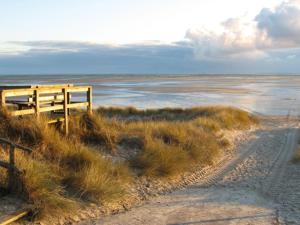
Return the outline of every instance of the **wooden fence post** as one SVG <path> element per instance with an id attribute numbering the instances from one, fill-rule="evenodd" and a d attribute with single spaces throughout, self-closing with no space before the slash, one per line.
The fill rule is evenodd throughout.
<path id="1" fill-rule="evenodd" d="M 70 92 L 67 92 L 67 104 L 69 105 L 71 102 L 71 96 Z M 70 109 L 68 108 L 67 107 L 68 115 L 70 115 Z"/>
<path id="2" fill-rule="evenodd" d="M 40 113 L 39 97 L 39 92 L 37 89 L 34 91 L 35 99 L 35 110 L 37 118 L 39 119 Z"/>
<path id="3" fill-rule="evenodd" d="M 6 99 L 5 92 L 4 91 L 0 91 L 0 107 L 1 107 L 5 108 L 6 104 Z"/>
<path id="4" fill-rule="evenodd" d="M 15 146 L 11 144 L 9 147 L 10 147 L 9 152 L 9 161 L 8 178 L 8 188 L 10 191 L 14 190 L 15 186 L 15 180 L 14 182 L 15 178 Z"/>
<path id="5" fill-rule="evenodd" d="M 68 135 L 69 131 L 69 120 L 68 115 L 69 117 L 68 108 L 68 90 L 65 88 L 63 88 L 64 102 L 64 117 L 65 121 L 64 125 L 65 123 L 64 130 L 65 134 Z"/>
<path id="6" fill-rule="evenodd" d="M 92 87 L 89 87 L 87 93 L 87 101 L 88 103 L 87 110 L 89 114 L 92 114 Z"/>

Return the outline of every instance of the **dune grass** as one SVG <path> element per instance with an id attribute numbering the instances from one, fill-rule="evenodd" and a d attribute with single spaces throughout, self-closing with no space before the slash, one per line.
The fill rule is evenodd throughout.
<path id="1" fill-rule="evenodd" d="M 258 121 L 246 112 L 238 109 L 227 107 L 201 107 L 186 109 L 173 109 L 139 110 L 132 107 L 128 108 L 98 108 L 93 115 L 88 115 L 82 112 L 70 118 L 70 135 L 66 137 L 53 127 L 48 126 L 46 122 L 47 118 L 41 118 L 37 120 L 31 117 L 13 118 L 4 112 L 0 112 L 0 136 L 4 137 L 23 145 L 33 148 L 34 153 L 29 156 L 19 152 L 16 158 L 18 167 L 25 172 L 20 175 L 19 183 L 24 188 L 19 192 L 26 200 L 34 205 L 38 216 L 53 215 L 76 209 L 81 201 L 89 201 L 100 203 L 123 197 L 126 191 L 124 186 L 140 176 L 148 176 L 157 179 L 176 175 L 188 170 L 195 165 L 212 165 L 224 152 L 224 147 L 231 144 L 219 134 L 222 130 L 247 129 Z M 121 152 L 128 152 L 126 157 L 120 157 Z"/>
<path id="2" fill-rule="evenodd" d="M 55 129 L 47 125 L 44 119 L 36 120 L 32 118 L 25 118 L 21 119 L 15 118 L 11 118 L 2 112 L 2 120 L 0 131 L 0 135 L 23 145 L 33 148 L 34 152 L 31 156 L 22 155 L 16 157 L 18 166 L 25 173 L 21 176 L 19 185 L 24 187 L 20 193 L 28 202 L 33 204 L 38 215 L 53 215 L 72 210 L 76 207 L 76 199 L 81 200 L 85 200 L 97 202 L 101 202 L 112 199 L 120 195 L 124 192 L 122 185 L 130 179 L 129 169 L 121 163 L 113 163 L 111 160 L 103 158 L 101 154 L 88 147 L 77 140 L 64 137 Z"/>
<path id="3" fill-rule="evenodd" d="M 174 109 L 169 108 L 161 109 L 139 110 L 133 107 L 125 108 L 102 108 L 97 109 L 96 113 L 91 116 L 85 115 L 74 121 L 82 121 L 72 126 L 75 126 L 73 130 L 81 129 L 81 133 L 76 131 L 74 135 L 78 135 L 80 139 L 87 143 L 102 143 L 111 150 L 113 154 L 117 154 L 116 147 L 136 148 L 138 153 L 129 159 L 130 165 L 133 169 L 138 169 L 140 175 L 160 177 L 168 176 L 176 174 L 180 171 L 184 171 L 196 164 L 207 165 L 213 164 L 223 153 L 222 148 L 226 147 L 231 144 L 226 139 L 218 137 L 218 132 L 225 129 L 247 129 L 252 125 L 258 123 L 257 119 L 253 117 L 246 112 L 241 110 L 229 107 L 199 107 L 184 109 L 180 108 Z"/>

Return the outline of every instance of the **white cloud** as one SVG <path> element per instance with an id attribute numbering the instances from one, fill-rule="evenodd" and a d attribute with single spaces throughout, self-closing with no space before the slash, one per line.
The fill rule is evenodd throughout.
<path id="1" fill-rule="evenodd" d="M 300 0 L 293 0 L 286 2 L 284 2 L 272 10 L 273 9 L 266 8 L 262 9 L 260 13 L 256 16 L 255 20 L 257 23 L 257 27 L 261 32 L 265 32 L 268 37 L 272 43 L 272 48 L 289 48 L 296 47 L 300 46 Z"/>
<path id="2" fill-rule="evenodd" d="M 221 28 L 219 32 L 216 32 L 205 29 L 195 30 L 188 30 L 186 34 L 186 38 L 190 40 L 194 44 L 197 57 L 202 58 L 209 58 L 215 60 L 220 60 L 225 59 L 232 58 L 236 59 L 241 57 L 245 58 L 249 58 L 262 57 L 266 54 L 257 47 L 258 43 L 262 41 L 261 39 L 265 39 L 263 35 L 259 35 L 254 21 L 249 21 L 245 18 L 231 18 L 221 24 Z"/>
<path id="3" fill-rule="evenodd" d="M 254 20 L 246 17 L 231 18 L 220 24 L 221 29 L 218 32 L 203 28 L 198 30 L 188 30 L 185 37 L 192 42 L 195 47 L 196 56 L 201 59 L 221 60 L 242 59 L 254 59 L 267 57 L 269 56 L 268 51 L 272 50 L 290 48 L 295 48 L 300 47 L 300 0 L 291 0 L 287 2 L 284 2 L 273 9 L 263 8 L 260 13 L 256 16 Z"/>

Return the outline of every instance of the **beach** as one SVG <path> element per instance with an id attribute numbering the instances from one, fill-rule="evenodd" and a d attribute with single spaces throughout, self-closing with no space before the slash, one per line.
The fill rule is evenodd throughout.
<path id="1" fill-rule="evenodd" d="M 72 118 L 71 133 L 69 138 L 64 138 L 57 130 L 46 127 L 38 120 L 20 120 L 6 119 L 6 123 L 2 121 L 2 135 L 21 143 L 33 147 L 43 160 L 43 164 L 37 164 L 38 168 L 48 168 L 50 174 L 57 176 L 55 168 L 71 171 L 64 174 L 64 180 L 55 180 L 54 189 L 69 187 L 66 191 L 84 203 L 77 211 L 62 213 L 59 218 L 52 216 L 39 221 L 48 224 L 64 224 L 68 223 L 93 224 L 150 224 L 197 224 L 280 224 L 299 223 L 300 219 L 296 211 L 300 208 L 299 174 L 299 163 L 292 163 L 299 136 L 299 107 L 300 79 L 296 76 L 262 76 L 215 75 L 209 76 L 167 75 L 163 76 L 155 75 L 116 75 L 108 76 L 84 75 L 54 76 L 47 75 L 43 76 L 0 76 L 0 80 L 6 85 L 45 84 L 56 84 L 69 83 L 77 85 L 93 85 L 94 115 L 78 115 Z M 49 194 L 30 201 L 37 202 L 42 199 L 46 209 L 38 213 L 45 215 L 53 209 L 61 210 L 52 199 L 58 199 L 62 205 L 70 203 L 49 189 Z M 27 163 L 41 163 L 36 159 L 30 158 L 23 162 L 20 157 L 20 167 L 35 173 Z M 3 208 L 10 204 L 13 210 L 19 207 L 12 198 L 3 199 Z M 115 195 L 124 195 L 122 187 L 126 188 L 126 198 L 121 198 L 116 202 L 108 199 Z M 108 174 L 103 185 L 102 176 L 97 180 L 98 174 Z M 31 188 L 31 177 L 27 177 L 28 181 L 26 185 Z M 79 187 L 82 194 L 73 194 Z M 41 179 L 48 179 L 48 174 L 42 175 Z M 118 179 L 111 175 L 111 170 L 117 175 Z M 43 182 L 36 187 L 44 188 Z M 55 164 L 62 159 L 63 164 Z M 91 199 L 98 204 L 90 204 Z M 60 159 L 52 161 L 52 157 Z M 75 99 L 80 97 L 71 95 Z M 127 108 L 118 107 L 135 106 Z"/>
<path id="2" fill-rule="evenodd" d="M 249 111 L 266 115 L 286 115 L 289 110 L 298 110 L 300 106 L 300 101 L 297 101 L 300 95 L 300 77 L 288 75 L 183 75 L 42 75 L 29 75 L 25 76 L 0 76 L 0 81 L 1 85 L 48 84 L 53 84 L 70 83 L 78 85 L 93 85 L 93 100 L 95 106 L 132 106 L 143 109 L 148 108 L 181 107 L 189 107 L 205 105 L 231 105 Z"/>

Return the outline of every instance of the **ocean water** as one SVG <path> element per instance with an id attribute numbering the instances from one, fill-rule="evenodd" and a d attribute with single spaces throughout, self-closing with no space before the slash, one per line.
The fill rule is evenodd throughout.
<path id="1" fill-rule="evenodd" d="M 139 108 L 187 107 L 206 105 L 228 105 L 242 108 L 249 111 L 267 115 L 284 115 L 293 112 L 298 114 L 300 107 L 300 76 L 276 75 L 168 75 L 44 75 L 40 76 L 34 75 L 25 75 L 21 76 L 0 76 L 0 85 L 50 84 L 71 83 L 77 85 L 93 85 L 93 106 L 133 106 Z"/>

